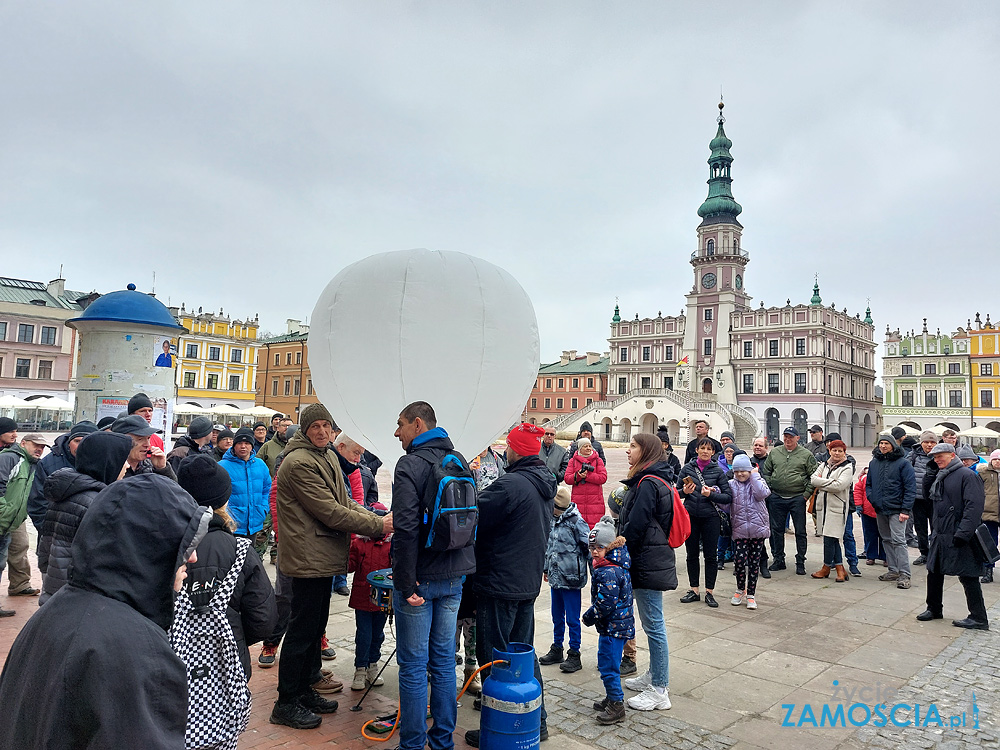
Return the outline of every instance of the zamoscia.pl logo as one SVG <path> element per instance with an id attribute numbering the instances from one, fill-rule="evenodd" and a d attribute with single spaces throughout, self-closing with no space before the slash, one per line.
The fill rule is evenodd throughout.
<path id="1" fill-rule="evenodd" d="M 968 709 L 959 713 L 941 713 L 936 703 L 909 703 L 897 701 L 897 689 L 877 683 L 873 686 L 859 686 L 850 688 L 834 680 L 831 700 L 822 704 L 781 704 L 785 712 L 782 727 L 801 727 L 806 726 L 815 728 L 855 726 L 933 727 L 951 729 L 966 727 L 979 728 L 979 712 L 974 692 Z"/>

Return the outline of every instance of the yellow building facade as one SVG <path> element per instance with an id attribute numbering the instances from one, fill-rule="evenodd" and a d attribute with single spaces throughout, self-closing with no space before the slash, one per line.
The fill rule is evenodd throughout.
<path id="1" fill-rule="evenodd" d="M 1000 330 L 990 322 L 989 315 L 984 325 L 977 314 L 975 329 L 969 331 L 971 360 L 973 420 L 979 426 L 1000 429 Z"/>
<path id="2" fill-rule="evenodd" d="M 230 405 L 241 409 L 255 405 L 255 387 L 259 346 L 257 340 L 259 322 L 257 318 L 244 320 L 231 319 L 220 310 L 219 314 L 189 311 L 183 307 L 171 309 L 179 323 L 190 331 L 179 336 L 174 343 L 176 354 L 175 363 L 178 404 L 194 404 L 204 407 Z"/>

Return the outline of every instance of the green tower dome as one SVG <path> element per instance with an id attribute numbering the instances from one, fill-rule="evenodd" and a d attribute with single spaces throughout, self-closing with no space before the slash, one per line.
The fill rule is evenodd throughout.
<path id="1" fill-rule="evenodd" d="M 707 198 L 698 209 L 698 215 L 704 219 L 718 222 L 739 223 L 736 218 L 742 211 L 742 207 L 735 200 L 731 191 L 731 166 L 733 158 L 729 150 L 732 146 L 732 142 L 727 136 L 724 130 L 725 119 L 721 112 L 724 105 L 721 101 L 719 105 L 718 129 L 716 135 L 710 142 L 709 146 L 711 153 L 708 162 L 710 167 L 709 190 Z"/>

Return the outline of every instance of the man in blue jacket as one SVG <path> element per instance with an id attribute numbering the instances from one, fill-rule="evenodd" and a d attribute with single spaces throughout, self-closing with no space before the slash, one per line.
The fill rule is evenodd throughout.
<path id="1" fill-rule="evenodd" d="M 236 434 L 232 447 L 225 453 L 219 464 L 230 476 L 232 483 L 232 492 L 228 505 L 228 512 L 236 525 L 235 534 L 249 538 L 254 541 L 254 547 L 262 562 L 266 553 L 267 539 L 257 539 L 258 534 L 263 528 L 264 519 L 269 511 L 269 497 L 272 479 L 268 467 L 261 459 L 256 458 L 253 448 L 255 438 L 251 430 L 242 427 Z"/>
<path id="2" fill-rule="evenodd" d="M 876 511 L 878 527 L 886 553 L 888 571 L 879 577 L 879 581 L 897 581 L 897 588 L 910 589 L 910 566 L 905 536 L 906 524 L 912 510 L 916 493 L 915 476 L 913 466 L 905 460 L 903 451 L 890 434 L 882 434 L 874 451 L 866 482 L 866 496 Z"/>
<path id="3" fill-rule="evenodd" d="M 414 402 L 404 408 L 398 417 L 396 435 L 406 453 L 396 464 L 392 492 L 393 528 L 393 603 L 397 626 L 397 655 L 400 702 L 399 737 L 401 750 L 422 750 L 428 742 L 435 750 L 453 748 L 453 735 L 457 717 L 454 650 L 457 618 L 464 578 L 475 571 L 475 555 L 473 545 L 453 550 L 437 551 L 425 548 L 428 530 L 424 522 L 426 486 L 432 475 L 432 467 L 448 454 L 456 455 L 467 468 L 467 462 L 455 449 L 446 431 L 438 426 L 433 408 L 427 402 Z M 428 670 L 431 684 L 430 710 L 434 724 L 427 730 Z"/>

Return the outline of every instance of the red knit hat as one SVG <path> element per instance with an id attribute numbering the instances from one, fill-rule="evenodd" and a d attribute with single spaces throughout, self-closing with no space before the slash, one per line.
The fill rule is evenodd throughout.
<path id="1" fill-rule="evenodd" d="M 522 423 L 516 427 L 508 434 L 506 442 L 516 453 L 522 456 L 535 456 L 539 455 L 541 447 L 541 439 L 544 434 L 544 430 L 539 426 L 527 423 Z"/>

